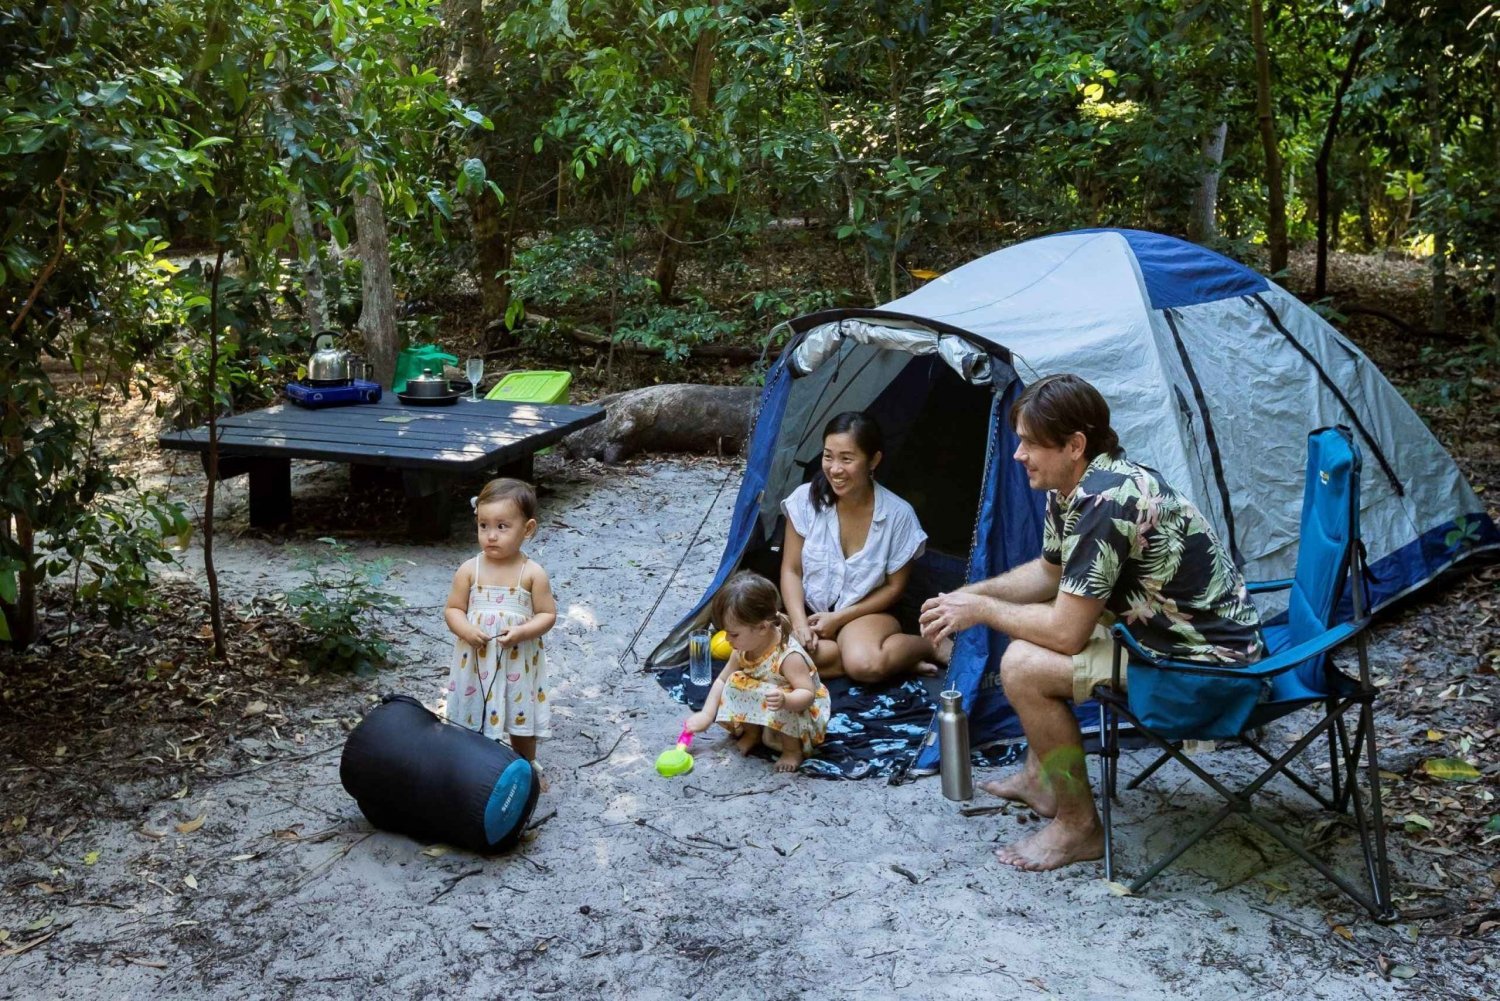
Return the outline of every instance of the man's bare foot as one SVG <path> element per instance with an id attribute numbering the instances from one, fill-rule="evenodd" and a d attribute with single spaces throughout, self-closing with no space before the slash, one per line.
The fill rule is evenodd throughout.
<path id="1" fill-rule="evenodd" d="M 953 637 L 949 636 L 944 638 L 934 645 L 934 660 L 937 664 L 945 666 L 950 663 L 954 645 Z"/>
<path id="2" fill-rule="evenodd" d="M 1043 787 L 1039 778 L 1033 777 L 1024 769 L 998 780 L 992 780 L 978 783 L 978 788 L 992 796 L 1025 804 L 1042 817 L 1050 818 L 1055 817 L 1057 810 L 1055 794 Z"/>
<path id="3" fill-rule="evenodd" d="M 826 680 L 845 676 L 841 661 L 822 666 L 817 668 L 818 674 L 820 680 Z"/>
<path id="4" fill-rule="evenodd" d="M 1025 871 L 1049 871 L 1074 863 L 1102 858 L 1104 851 L 1104 833 L 1096 817 L 1083 827 L 1070 826 L 1055 820 L 1041 830 L 1022 840 L 995 850 L 994 854 L 998 861 Z"/>
<path id="5" fill-rule="evenodd" d="M 761 728 L 746 726 L 734 742 L 738 751 L 744 755 L 749 755 L 761 741 Z"/>
<path id="6" fill-rule="evenodd" d="M 803 755 L 799 744 L 789 742 L 775 763 L 774 770 L 780 773 L 796 772 L 803 761 Z"/>

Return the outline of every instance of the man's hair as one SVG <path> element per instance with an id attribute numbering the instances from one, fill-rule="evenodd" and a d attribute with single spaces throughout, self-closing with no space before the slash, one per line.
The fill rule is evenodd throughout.
<path id="1" fill-rule="evenodd" d="M 510 500 L 514 502 L 526 520 L 535 519 L 538 506 L 535 490 L 531 485 L 521 480 L 509 478 L 496 478 L 487 482 L 476 499 L 475 508 L 488 504 Z"/>
<path id="2" fill-rule="evenodd" d="M 1054 374 L 1041 379 L 1026 388 L 1010 410 L 1010 421 L 1013 431 L 1023 417 L 1030 435 L 1046 446 L 1058 448 L 1075 432 L 1082 432 L 1086 437 L 1085 456 L 1089 461 L 1101 454 L 1112 454 L 1119 449 L 1118 437 L 1110 425 L 1109 406 L 1101 394 L 1090 383 L 1073 374 Z"/>

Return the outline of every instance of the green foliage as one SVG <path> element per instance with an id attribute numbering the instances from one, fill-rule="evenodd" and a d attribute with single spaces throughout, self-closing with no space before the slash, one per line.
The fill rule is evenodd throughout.
<path id="1" fill-rule="evenodd" d="M 531 304 L 540 309 L 606 301 L 614 294 L 628 301 L 650 293 L 646 280 L 637 275 L 618 276 L 618 255 L 607 237 L 592 228 L 578 228 L 528 241 L 517 251 L 510 279 L 515 302 Z"/>
<path id="2" fill-rule="evenodd" d="M 155 491 L 136 495 L 103 497 L 78 512 L 63 533 L 48 539 L 39 549 L 39 557 L 49 577 L 72 578 L 74 600 L 103 610 L 110 625 L 118 627 L 144 612 L 162 607 L 153 587 L 153 566 L 177 560 L 171 547 L 183 548 L 193 533 L 182 505 Z"/>
<path id="3" fill-rule="evenodd" d="M 1424 344 L 1419 351 L 1420 368 L 1426 373 L 1407 394 L 1415 407 L 1438 408 L 1480 406 L 1500 415 L 1500 405 L 1495 402 L 1494 388 L 1497 375 L 1500 371 L 1500 348 L 1493 342 L 1479 341 L 1468 345 L 1438 344 Z"/>
<path id="4" fill-rule="evenodd" d="M 387 558 L 372 560 L 357 558 L 346 546 L 331 538 L 317 540 L 330 548 L 319 554 L 300 553 L 296 568 L 306 576 L 302 583 L 286 592 L 286 604 L 315 637 L 307 656 L 320 667 L 333 670 L 364 669 L 386 663 L 393 645 L 382 631 L 384 618 L 404 606 L 402 599 L 381 589 L 393 576 L 394 560 Z"/>
<path id="5" fill-rule="evenodd" d="M 676 363 L 685 360 L 691 353 L 693 347 L 731 338 L 744 332 L 746 326 L 737 318 L 723 316 L 700 299 L 682 306 L 664 306 L 648 303 L 633 307 L 625 312 L 616 328 L 616 336 L 619 340 L 631 342 L 660 351 L 668 362 Z"/>

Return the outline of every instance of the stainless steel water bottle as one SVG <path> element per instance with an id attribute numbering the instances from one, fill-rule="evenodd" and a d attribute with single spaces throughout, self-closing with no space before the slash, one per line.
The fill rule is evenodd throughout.
<path id="1" fill-rule="evenodd" d="M 941 692 L 938 716 L 938 732 L 940 747 L 940 768 L 942 792 L 947 799 L 960 801 L 972 799 L 973 792 L 967 715 L 962 706 L 962 694 L 955 690 Z"/>

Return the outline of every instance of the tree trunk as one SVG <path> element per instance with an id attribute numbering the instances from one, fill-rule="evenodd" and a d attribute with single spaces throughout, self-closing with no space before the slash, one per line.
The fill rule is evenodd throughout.
<path id="1" fill-rule="evenodd" d="M 1363 54 L 1367 28 L 1362 25 L 1356 35 L 1350 55 L 1336 88 L 1331 111 L 1315 166 L 1317 219 L 1317 244 L 1314 294 L 1317 299 L 1326 295 L 1328 238 L 1329 219 L 1328 167 L 1342 111 L 1343 102 Z"/>
<path id="2" fill-rule="evenodd" d="M 364 340 L 365 356 L 372 366 L 374 381 L 386 386 L 393 383 L 398 344 L 394 295 L 389 258 L 389 240 L 380 188 L 374 177 L 367 176 L 364 188 L 355 193 L 355 214 L 358 250 L 362 264 L 362 307 L 359 328 Z"/>
<path id="3" fill-rule="evenodd" d="M 1429 203 L 1436 206 L 1430 220 L 1433 237 L 1433 252 L 1431 260 L 1431 309 L 1429 325 L 1434 332 L 1440 335 L 1446 332 L 1446 320 L 1448 288 L 1447 273 L 1447 246 L 1449 229 L 1447 219 L 1443 154 L 1442 100 L 1439 68 L 1435 52 L 1427 69 L 1426 79 L 1429 138 L 1429 161 L 1428 165 Z"/>
<path id="4" fill-rule="evenodd" d="M 654 277 L 658 288 L 658 299 L 664 303 L 670 301 L 675 284 L 683 240 L 694 215 L 697 201 L 677 198 L 674 193 L 669 193 L 667 219 Z M 695 128 L 701 126 L 710 107 L 712 72 L 718 35 L 715 30 L 703 30 L 699 36 L 694 50 L 691 75 L 690 114 Z"/>
<path id="5" fill-rule="evenodd" d="M 1216 213 L 1218 183 L 1227 135 L 1227 122 L 1222 121 L 1202 137 L 1201 148 L 1204 167 L 1199 186 L 1194 196 L 1192 211 L 1188 225 L 1188 235 L 1191 240 L 1202 243 L 1212 240 L 1218 236 Z"/>
<path id="6" fill-rule="evenodd" d="M 457 60 L 447 78 L 450 88 L 461 94 L 472 94 L 472 85 L 479 73 L 488 47 L 485 37 L 483 13 L 483 0 L 449 0 L 448 23 L 455 25 L 459 50 Z"/>
<path id="7" fill-rule="evenodd" d="M 511 288 L 506 276 L 514 258 L 509 224 L 517 199 L 512 199 L 511 210 L 500 203 L 486 187 L 474 195 L 472 201 L 472 226 L 483 318 L 490 323 L 503 321 L 511 301 Z M 495 157 L 483 157 L 487 165 L 494 163 Z M 492 344 L 491 348 L 504 345 Z"/>
<path id="8" fill-rule="evenodd" d="M 1255 53 L 1257 96 L 1257 116 L 1264 149 L 1268 195 L 1267 220 L 1267 237 L 1270 256 L 1270 271 L 1276 275 L 1286 268 L 1288 256 L 1287 223 L 1281 159 L 1279 152 L 1271 103 L 1269 55 L 1265 37 L 1262 0 L 1251 0 L 1250 9 L 1253 48 Z"/>
<path id="9" fill-rule="evenodd" d="M 13 511 L 14 527 L 14 540 L 25 565 L 16 572 L 17 600 L 13 603 L 0 599 L 0 615 L 4 616 L 9 635 L 9 642 L 15 649 L 24 649 L 37 639 L 37 616 L 36 573 L 32 566 L 34 562 L 34 533 L 29 520 L 23 511 Z M 19 436 L 5 440 L 7 453 L 14 459 L 22 447 Z M 10 524 L 8 519 L 0 519 L 0 535 L 10 537 Z M 7 403 L 12 416 L 19 419 L 12 404 Z"/>
<path id="10" fill-rule="evenodd" d="M 304 290 L 303 315 L 308 328 L 309 341 L 330 326 L 321 260 L 320 245 L 314 229 L 305 191 L 293 177 L 289 192 L 289 212 L 303 274 Z M 282 93 L 272 92 L 271 101 L 274 110 L 283 118 L 289 118 Z"/>
<path id="11" fill-rule="evenodd" d="M 1486 129 L 1492 137 L 1492 177 L 1500 176 L 1500 124 L 1495 120 L 1500 108 L 1500 70 L 1492 59 L 1490 64 L 1492 99 L 1489 112 L 1485 117 Z M 1493 274 L 1490 310 L 1490 335 L 1492 351 L 1500 356 L 1500 251 L 1492 241 L 1491 247 L 1493 266 Z"/>
<path id="12" fill-rule="evenodd" d="M 304 289 L 304 317 L 309 329 L 310 339 L 328 328 L 330 323 L 321 260 L 320 244 L 313 226 L 311 215 L 304 190 L 298 185 L 291 193 L 290 213 L 303 271 Z"/>
<path id="13" fill-rule="evenodd" d="M 204 569 L 209 589 L 209 609 L 216 656 L 218 660 L 227 660 L 227 645 L 223 626 L 220 595 L 214 556 L 214 507 L 218 474 L 218 431 L 217 368 L 219 357 L 218 305 L 225 248 L 221 242 L 216 256 L 210 294 L 210 350 L 205 391 L 208 421 L 207 478 L 203 522 Z"/>

